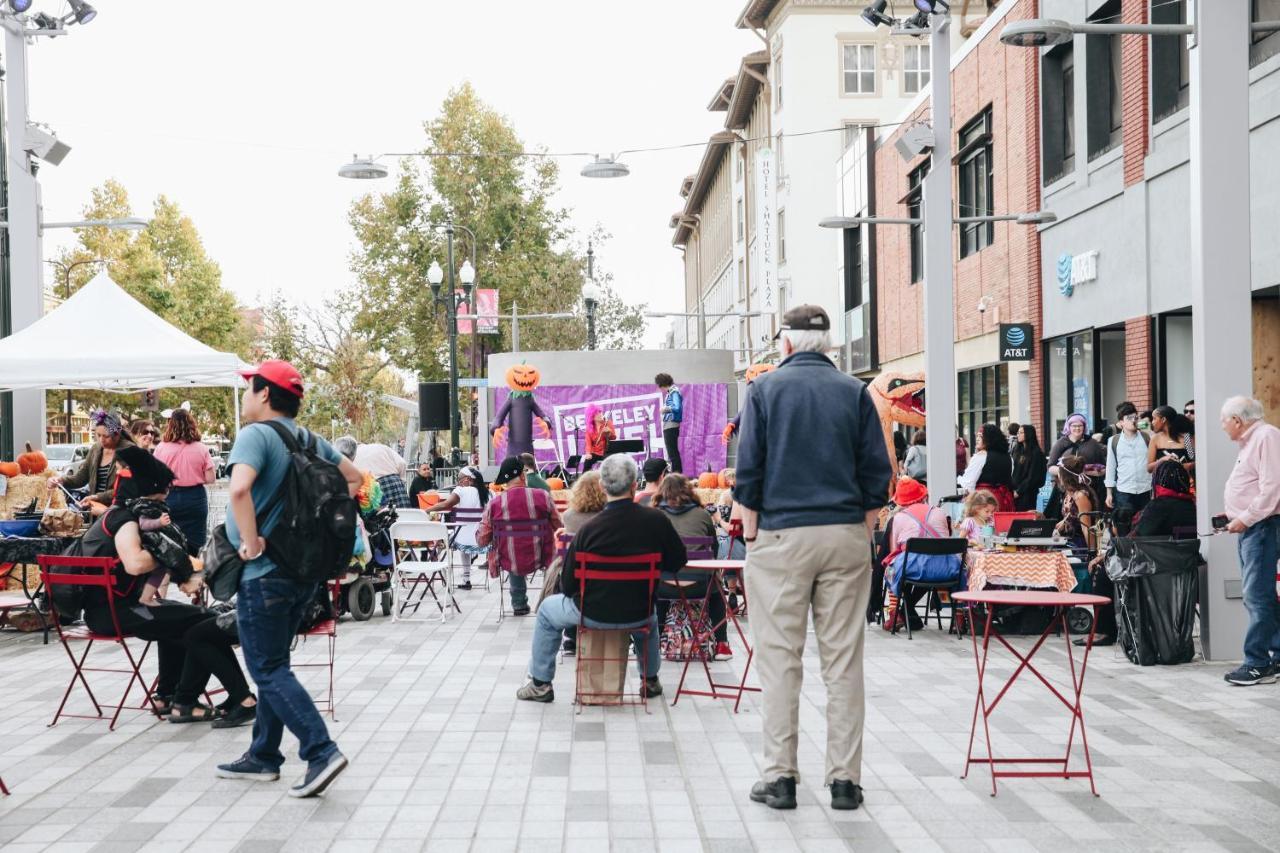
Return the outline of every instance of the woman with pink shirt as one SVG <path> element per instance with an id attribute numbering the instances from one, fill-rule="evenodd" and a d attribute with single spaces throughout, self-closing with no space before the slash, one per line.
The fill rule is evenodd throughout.
<path id="1" fill-rule="evenodd" d="M 206 485 L 214 481 L 214 464 L 208 448 L 201 443 L 201 435 L 192 416 L 184 409 L 174 409 L 163 436 L 163 441 L 155 448 L 155 456 L 174 472 L 175 479 L 166 499 L 172 520 L 183 532 L 191 554 L 196 555 L 206 542 L 208 507 Z"/>

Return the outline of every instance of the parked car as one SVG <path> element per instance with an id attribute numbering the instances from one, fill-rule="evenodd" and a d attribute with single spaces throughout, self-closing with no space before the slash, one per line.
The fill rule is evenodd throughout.
<path id="1" fill-rule="evenodd" d="M 89 455 L 90 445 L 85 444 L 52 444 L 46 446 L 44 451 L 49 463 L 50 468 L 60 476 L 68 474 L 77 469 Z"/>

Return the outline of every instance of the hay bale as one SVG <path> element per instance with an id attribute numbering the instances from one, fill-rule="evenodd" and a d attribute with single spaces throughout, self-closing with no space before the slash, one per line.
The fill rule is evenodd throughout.
<path id="1" fill-rule="evenodd" d="M 37 475 L 24 475 L 8 478 L 6 493 L 0 497 L 0 520 L 11 520 L 16 512 L 23 510 L 35 500 L 37 509 L 42 510 L 49 506 L 56 508 L 66 508 L 65 494 L 55 489 L 51 496 L 47 488 L 48 479 L 56 475 L 52 472 L 47 471 Z"/>

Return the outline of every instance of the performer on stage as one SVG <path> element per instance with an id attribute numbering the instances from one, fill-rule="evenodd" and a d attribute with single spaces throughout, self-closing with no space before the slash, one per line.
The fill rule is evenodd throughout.
<path id="1" fill-rule="evenodd" d="M 655 376 L 655 383 L 664 396 L 661 410 L 662 416 L 664 443 L 669 464 L 673 473 L 683 473 L 679 445 L 680 426 L 683 420 L 683 398 L 671 375 L 666 373 L 660 373 Z"/>
<path id="2" fill-rule="evenodd" d="M 586 415 L 587 450 L 582 469 L 584 473 L 603 460 L 607 451 L 608 443 L 616 439 L 617 435 L 616 429 L 612 421 L 608 420 L 599 406 L 592 404 L 587 408 Z"/>

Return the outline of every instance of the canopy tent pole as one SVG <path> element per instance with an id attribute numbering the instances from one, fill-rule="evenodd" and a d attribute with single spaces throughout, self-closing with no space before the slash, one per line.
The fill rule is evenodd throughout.
<path id="1" fill-rule="evenodd" d="M 238 437 L 241 425 L 240 401 L 239 390 L 236 386 L 232 386 L 233 400 L 235 419 L 235 436 Z"/>

